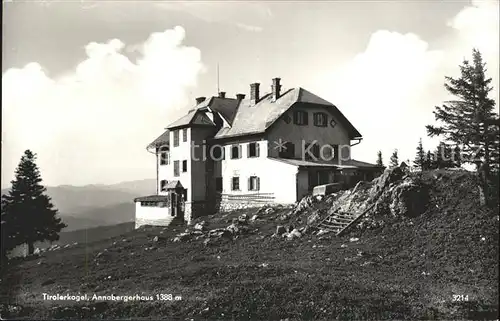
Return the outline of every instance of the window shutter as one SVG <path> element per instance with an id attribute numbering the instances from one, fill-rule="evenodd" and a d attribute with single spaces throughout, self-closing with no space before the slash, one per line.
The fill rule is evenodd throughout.
<path id="1" fill-rule="evenodd" d="M 258 142 L 254 143 L 256 144 L 256 157 L 260 157 L 260 144 Z"/>
<path id="2" fill-rule="evenodd" d="M 257 177 L 256 180 L 256 190 L 259 191 L 260 191 L 260 177 Z"/>
<path id="3" fill-rule="evenodd" d="M 240 145 L 238 145 L 238 158 L 242 158 L 242 146 Z"/>
<path id="4" fill-rule="evenodd" d="M 251 143 L 248 143 L 247 146 L 247 158 L 250 157 L 250 149 Z"/>
<path id="5" fill-rule="evenodd" d="M 252 190 L 251 181 L 251 175 L 248 179 L 248 190 L 251 191 Z"/>
<path id="6" fill-rule="evenodd" d="M 303 112 L 304 121 L 304 125 L 308 125 L 308 114 L 307 112 Z"/>

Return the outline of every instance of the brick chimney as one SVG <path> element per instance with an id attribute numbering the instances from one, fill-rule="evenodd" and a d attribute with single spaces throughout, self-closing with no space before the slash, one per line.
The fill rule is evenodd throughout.
<path id="1" fill-rule="evenodd" d="M 245 94 L 238 93 L 240 94 L 236 94 L 236 96 L 237 100 L 241 101 L 242 100 L 245 98 Z"/>
<path id="2" fill-rule="evenodd" d="M 251 104 L 254 105 L 259 102 L 260 97 L 259 92 L 259 88 L 260 84 L 258 83 L 253 83 L 251 84 L 250 85 L 250 96 Z"/>
<path id="3" fill-rule="evenodd" d="M 201 102 L 205 101 L 206 97 L 197 97 L 196 100 L 196 104 L 200 104 Z"/>
<path id="4" fill-rule="evenodd" d="M 272 100 L 275 101 L 280 97 L 280 91 L 281 87 L 280 82 L 280 78 L 273 78 L 272 81 Z"/>
<path id="5" fill-rule="evenodd" d="M 218 97 L 221 98 L 225 98 L 226 92 L 219 92 Z"/>

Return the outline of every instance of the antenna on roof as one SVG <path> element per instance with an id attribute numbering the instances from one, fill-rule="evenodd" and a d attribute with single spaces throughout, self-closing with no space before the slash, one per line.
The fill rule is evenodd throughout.
<path id="1" fill-rule="evenodd" d="M 219 64 L 217 61 L 217 94 L 221 93 L 220 92 L 219 83 Z"/>

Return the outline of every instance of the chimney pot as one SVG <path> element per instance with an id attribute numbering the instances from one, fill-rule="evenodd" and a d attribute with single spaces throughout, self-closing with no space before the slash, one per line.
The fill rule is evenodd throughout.
<path id="1" fill-rule="evenodd" d="M 236 95 L 237 100 L 241 100 L 240 101 L 244 99 L 245 98 L 245 94 L 244 94 L 238 93 L 240 94 L 236 94 Z"/>
<path id="2" fill-rule="evenodd" d="M 200 104 L 201 102 L 205 101 L 206 97 L 197 97 L 196 100 L 196 104 Z"/>
<path id="3" fill-rule="evenodd" d="M 251 104 L 253 105 L 257 103 L 258 103 L 259 99 L 260 99 L 259 90 L 260 83 L 253 83 L 251 84 L 250 85 L 250 94 Z"/>
<path id="4" fill-rule="evenodd" d="M 225 98 L 226 92 L 219 92 L 218 96 L 220 97 L 218 98 Z"/>
<path id="5" fill-rule="evenodd" d="M 273 101 L 276 101 L 280 96 L 280 88 L 281 90 L 280 80 L 282 79 L 278 78 L 273 78 L 272 81 L 272 91 Z"/>

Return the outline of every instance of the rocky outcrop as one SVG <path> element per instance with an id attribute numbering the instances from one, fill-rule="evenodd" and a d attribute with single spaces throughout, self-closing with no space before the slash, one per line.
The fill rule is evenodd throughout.
<path id="1" fill-rule="evenodd" d="M 331 214 L 340 212 L 354 214 L 359 214 L 364 213 L 368 208 L 370 210 L 365 217 L 359 220 L 358 226 L 379 226 L 384 224 L 373 218 L 387 215 L 394 217 L 398 216 L 413 217 L 425 212 L 425 207 L 428 202 L 428 194 L 427 187 L 422 183 L 417 174 L 411 174 L 406 172 L 397 166 L 396 168 L 384 170 L 384 173 L 370 182 L 360 182 L 352 189 L 338 192 L 328 196 L 324 200 L 318 201 L 314 196 L 307 196 L 302 199 L 290 213 L 287 218 L 289 218 L 295 215 L 301 216 L 303 212 L 307 216 L 300 219 L 309 226 L 314 226 L 320 222 L 324 218 Z"/>

